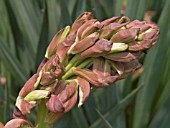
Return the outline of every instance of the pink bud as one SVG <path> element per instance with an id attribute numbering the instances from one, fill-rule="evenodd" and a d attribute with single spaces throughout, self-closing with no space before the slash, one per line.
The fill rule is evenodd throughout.
<path id="1" fill-rule="evenodd" d="M 98 39 L 99 35 L 99 34 L 100 33 L 96 32 L 83 39 L 77 42 L 76 41 L 74 45 L 73 43 L 73 47 L 72 45 L 70 49 L 69 48 L 69 53 L 76 54 L 85 50 L 94 44 L 97 39 Z"/>
<path id="2" fill-rule="evenodd" d="M 19 93 L 20 98 L 21 97 L 24 97 L 30 92 L 34 90 L 34 84 L 36 83 L 38 76 L 37 74 L 34 74 L 25 84 Z"/>
<path id="3" fill-rule="evenodd" d="M 5 128 L 21 128 L 22 127 L 33 128 L 33 125 L 29 122 L 25 120 L 21 119 L 13 119 L 9 121 L 8 121 L 6 125 L 5 124 Z"/>
<path id="4" fill-rule="evenodd" d="M 76 34 L 74 34 L 69 36 L 62 42 L 61 42 L 57 49 L 56 53 L 59 57 L 61 62 L 64 62 L 66 58 L 67 53 L 69 49 L 75 40 L 76 36 Z"/>
<path id="5" fill-rule="evenodd" d="M 98 57 L 106 54 L 111 51 L 112 45 L 113 44 L 109 41 L 105 39 L 100 39 L 102 40 L 97 41 L 94 45 L 81 53 L 81 56 L 84 57 Z"/>
<path id="6" fill-rule="evenodd" d="M 117 53 L 104 55 L 105 58 L 115 61 L 122 62 L 129 62 L 135 59 L 141 55 L 141 52 L 131 52 L 133 53 L 129 52 L 119 52 L 121 53 Z"/>
<path id="7" fill-rule="evenodd" d="M 52 94 L 50 98 L 46 103 L 47 108 L 52 112 L 54 113 L 59 112 L 63 112 L 64 111 L 64 107 L 63 104 L 56 95 Z"/>
<path id="8" fill-rule="evenodd" d="M 72 34 L 74 34 L 83 24 L 89 20 L 90 20 L 94 17 L 93 16 L 91 12 L 85 12 L 81 14 L 74 22 L 71 28 L 72 28 L 71 33 Z"/>
<path id="9" fill-rule="evenodd" d="M 119 42 L 117 43 L 121 42 L 124 43 L 125 42 L 126 43 L 135 41 L 135 40 L 137 37 L 137 35 L 140 29 L 136 28 L 132 28 L 128 29 L 125 29 L 118 32 L 111 37 L 110 41 L 113 42 Z"/>
<path id="10" fill-rule="evenodd" d="M 89 82 L 84 79 L 80 77 L 77 78 L 77 79 L 79 86 L 79 101 L 78 106 L 79 108 L 82 104 L 83 106 L 83 104 L 88 97 L 90 93 L 90 86 Z"/>

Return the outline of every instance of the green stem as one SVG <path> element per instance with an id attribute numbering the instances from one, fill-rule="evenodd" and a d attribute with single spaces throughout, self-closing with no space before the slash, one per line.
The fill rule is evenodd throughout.
<path id="1" fill-rule="evenodd" d="M 68 65 L 67 65 L 65 69 L 66 69 L 66 73 L 69 69 L 70 71 L 70 67 L 71 68 L 82 62 L 85 58 L 81 58 L 80 54 L 76 54 L 71 60 Z"/>
<path id="2" fill-rule="evenodd" d="M 42 99 L 40 102 L 37 115 L 37 123 L 35 128 L 51 128 L 52 126 L 52 124 L 47 124 L 49 123 L 45 122 L 46 117 L 48 113 L 48 109 L 46 107 L 45 103 L 45 99 Z"/>
<path id="3" fill-rule="evenodd" d="M 81 63 L 81 64 L 77 66 L 76 68 L 83 68 L 87 66 L 88 64 L 92 62 L 92 58 L 89 58 L 87 59 Z M 71 67 L 70 70 L 68 70 L 64 76 L 61 78 L 65 80 L 73 75 L 72 70 L 72 69 L 76 67 L 73 67 Z"/>

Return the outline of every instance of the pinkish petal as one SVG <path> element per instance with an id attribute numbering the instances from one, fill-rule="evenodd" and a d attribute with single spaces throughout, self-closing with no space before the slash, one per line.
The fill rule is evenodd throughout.
<path id="1" fill-rule="evenodd" d="M 105 39 L 102 39 L 98 41 L 94 44 L 96 45 L 94 45 L 81 53 L 81 56 L 84 57 L 98 57 L 104 55 L 109 52 L 110 52 L 112 47 L 112 43 L 109 41 Z"/>
<path id="2" fill-rule="evenodd" d="M 34 84 L 36 83 L 38 76 L 37 74 L 34 74 L 25 84 L 19 93 L 20 98 L 21 97 L 24 97 L 30 92 L 34 90 Z"/>
<path id="3" fill-rule="evenodd" d="M 24 126 L 28 128 L 33 128 L 33 125 L 29 122 L 25 120 L 21 119 L 13 119 L 9 121 L 8 121 L 6 125 L 5 124 L 5 128 L 17 128 L 24 127 Z"/>
<path id="4" fill-rule="evenodd" d="M 95 32 L 99 29 L 102 28 L 102 24 L 98 21 L 96 22 L 90 26 L 86 28 L 83 32 L 81 36 L 81 40 L 82 39 L 90 35 Z"/>
<path id="5" fill-rule="evenodd" d="M 69 49 L 75 40 L 76 34 L 74 34 L 69 36 L 62 42 L 61 42 L 57 49 L 56 53 L 59 57 L 60 58 L 60 62 L 63 62 L 66 58 L 67 53 Z"/>
<path id="6" fill-rule="evenodd" d="M 47 53 L 49 57 L 50 57 L 55 54 L 57 48 L 60 42 L 61 37 L 65 29 L 64 27 L 63 29 L 62 29 L 58 32 L 56 34 L 53 38 L 49 45 L 47 49 Z"/>
<path id="7" fill-rule="evenodd" d="M 65 87 L 61 92 L 61 93 L 58 94 L 58 97 L 60 101 L 64 103 L 65 102 L 76 92 L 77 88 L 77 82 L 75 80 L 71 80 Z"/>
<path id="8" fill-rule="evenodd" d="M 113 35 L 114 31 L 115 32 L 122 27 L 128 24 L 128 22 L 126 23 L 121 24 L 117 23 L 112 23 L 102 28 L 101 31 L 102 31 L 101 34 L 100 38 L 108 38 Z"/>
<path id="9" fill-rule="evenodd" d="M 63 112 L 67 112 L 73 108 L 77 101 L 77 90 L 64 104 L 65 111 Z"/>
<path id="10" fill-rule="evenodd" d="M 43 68 L 42 67 L 43 72 L 50 72 L 50 74 L 51 74 L 58 78 L 59 77 L 64 73 L 64 67 L 60 61 L 60 60 L 57 54 L 55 55 L 53 55 L 46 63 Z"/>
<path id="11" fill-rule="evenodd" d="M 44 74 L 43 72 L 41 79 L 40 84 L 46 86 L 51 84 L 55 82 L 56 77 L 50 73 L 49 72 L 45 72 Z"/>
<path id="12" fill-rule="evenodd" d="M 103 73 L 104 71 L 104 64 L 105 66 L 104 58 L 100 57 L 96 58 L 94 58 L 93 65 L 93 70 L 92 68 L 93 72 L 99 73 Z"/>
<path id="13" fill-rule="evenodd" d="M 114 61 L 123 62 L 129 62 L 135 59 L 141 55 L 141 52 L 131 52 L 133 53 L 129 52 L 119 52 L 121 53 L 116 53 L 105 55 L 103 56 L 106 58 Z"/>
<path id="14" fill-rule="evenodd" d="M 31 109 L 37 105 L 35 104 L 29 103 L 28 101 L 24 100 L 22 100 L 20 104 L 20 111 L 21 111 L 23 115 L 29 114 Z"/>
<path id="15" fill-rule="evenodd" d="M 21 119 L 28 120 L 26 116 L 22 114 L 22 113 L 15 105 L 13 112 L 13 118 L 16 119 Z"/>
<path id="16" fill-rule="evenodd" d="M 99 34 L 100 33 L 96 32 L 83 39 L 75 43 L 75 46 L 73 43 L 73 48 L 72 46 L 69 50 L 69 53 L 76 54 L 85 50 L 94 44 L 97 39 L 98 39 L 99 35 Z"/>
<path id="17" fill-rule="evenodd" d="M 84 29 L 88 29 L 86 28 L 88 27 L 95 23 L 96 22 L 98 21 L 94 19 L 92 19 L 88 21 L 83 24 L 79 29 L 77 33 L 78 39 L 79 41 L 82 37 L 82 33 L 86 30 Z"/>
<path id="18" fill-rule="evenodd" d="M 37 74 L 39 74 L 39 73 L 45 64 L 48 60 L 47 58 L 44 58 L 42 62 L 40 64 L 37 70 Z"/>
<path id="19" fill-rule="evenodd" d="M 129 44 L 129 46 L 128 50 L 131 51 L 139 51 L 146 50 L 150 48 L 152 44 L 151 45 L 151 40 L 144 40 L 140 41 Z"/>
<path id="20" fill-rule="evenodd" d="M 57 85 L 54 91 L 54 94 L 57 95 L 62 92 L 65 88 L 66 84 L 67 84 L 69 83 L 64 80 L 59 80 Z"/>
<path id="21" fill-rule="evenodd" d="M 122 75 L 124 73 L 124 69 L 125 70 L 122 62 L 120 62 L 108 60 L 110 65 L 111 65 L 112 69 L 113 67 L 114 72 L 116 72 L 120 75 Z"/>
<path id="22" fill-rule="evenodd" d="M 105 87 L 109 85 L 111 83 L 115 82 L 117 77 L 118 76 L 105 76 L 104 74 L 96 73 L 86 70 L 75 68 L 74 70 L 73 68 L 73 73 L 82 77 L 88 81 L 93 85 L 96 87 Z"/>
<path id="23" fill-rule="evenodd" d="M 4 128 L 4 126 L 0 121 L 0 128 Z"/>
<path id="24" fill-rule="evenodd" d="M 94 17 L 93 16 L 91 12 L 85 12 L 83 13 L 76 19 L 72 25 L 71 29 L 72 27 L 71 33 L 74 34 L 83 24 L 89 20 L 90 20 Z"/>
<path id="25" fill-rule="evenodd" d="M 112 23 L 121 18 L 120 16 L 116 16 L 105 20 L 100 23 L 105 26 L 106 26 L 110 24 L 111 23 Z"/>
<path id="26" fill-rule="evenodd" d="M 64 107 L 63 104 L 56 95 L 52 94 L 50 98 L 46 103 L 46 105 L 48 109 L 49 110 L 54 113 L 59 112 L 63 112 L 64 111 Z"/>
<path id="27" fill-rule="evenodd" d="M 77 79 L 79 86 L 79 100 L 78 107 L 82 106 L 82 105 L 88 97 L 90 93 L 90 86 L 89 82 L 84 79 L 80 77 L 77 78 Z"/>
<path id="28" fill-rule="evenodd" d="M 117 43 L 121 42 L 123 43 L 126 42 L 134 42 L 136 38 L 139 31 L 139 29 L 137 28 L 131 28 L 129 29 L 125 29 L 120 31 L 113 35 L 111 39 L 109 40 L 112 42 L 119 42 Z"/>

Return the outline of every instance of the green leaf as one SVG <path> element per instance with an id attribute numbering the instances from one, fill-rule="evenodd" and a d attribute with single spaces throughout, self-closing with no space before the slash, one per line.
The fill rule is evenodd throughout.
<path id="1" fill-rule="evenodd" d="M 10 71 L 12 72 L 13 76 L 15 76 L 16 79 L 22 83 L 24 83 L 27 79 L 27 75 L 26 75 L 27 73 L 26 72 L 22 67 L 18 61 L 11 53 L 8 47 L 7 47 L 1 42 L 1 38 L 0 40 L 0 54 L 1 52 L 0 56 L 2 60 L 3 58 L 3 60 Z"/>
<path id="2" fill-rule="evenodd" d="M 170 114 L 170 108 L 169 110 L 170 106 L 170 95 L 164 104 L 163 104 L 158 112 L 153 119 L 149 127 L 150 128 L 169 128 L 170 124 L 170 117 L 169 112 Z"/>
<path id="3" fill-rule="evenodd" d="M 105 119 L 98 109 L 96 109 L 96 113 L 97 112 L 104 123 L 106 128 L 112 128 L 111 124 Z"/>
<path id="4" fill-rule="evenodd" d="M 88 126 L 87 118 L 86 118 L 84 113 L 83 112 L 82 108 L 78 108 L 80 109 L 74 107 L 72 111 L 71 112 L 73 118 L 76 123 L 77 127 L 78 128 L 82 128 L 82 126 L 86 128 L 90 126 Z"/>
<path id="5" fill-rule="evenodd" d="M 105 119 L 110 120 L 110 118 L 112 119 L 113 117 L 117 117 L 122 110 L 124 110 L 131 100 L 136 96 L 137 92 L 141 89 L 142 85 L 139 85 L 141 86 L 137 86 L 139 87 L 135 89 L 123 99 L 114 107 L 108 111 L 104 114 L 104 118 L 107 118 Z M 90 127 L 91 128 L 100 128 L 98 127 L 102 125 L 102 120 L 100 119 L 99 119 L 93 123 Z"/>
<path id="6" fill-rule="evenodd" d="M 161 84 L 159 84 L 161 79 L 161 77 L 160 77 L 163 72 L 164 63 L 166 63 L 166 56 L 169 46 L 170 48 L 169 44 L 170 36 L 168 35 L 169 33 L 170 27 L 169 23 L 170 21 L 169 16 L 169 12 L 168 12 L 170 5 L 170 1 L 168 0 L 167 0 L 164 8 L 158 23 L 159 26 L 162 34 L 161 34 L 157 43 L 149 52 L 146 57 L 144 67 L 144 71 L 140 80 L 140 82 L 144 82 L 144 87 L 138 94 L 137 99 L 136 97 L 136 102 L 134 116 L 133 124 L 133 128 L 140 128 L 147 127 L 149 122 L 150 115 L 152 110 L 152 105 L 154 108 L 154 97 L 156 93 L 157 90 Z"/>
<path id="7" fill-rule="evenodd" d="M 135 19 L 138 8 L 138 7 L 140 0 L 128 0 L 127 3 L 125 15 L 127 16 L 132 20 L 134 20 Z"/>

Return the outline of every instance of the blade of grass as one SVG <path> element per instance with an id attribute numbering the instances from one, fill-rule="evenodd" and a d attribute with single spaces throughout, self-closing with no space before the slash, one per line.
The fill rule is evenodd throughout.
<path id="1" fill-rule="evenodd" d="M 111 118 L 111 120 L 114 116 L 116 118 L 122 110 L 126 108 L 126 107 L 129 103 L 136 95 L 138 92 L 142 87 L 142 85 L 139 86 L 135 89 L 123 99 L 114 107 L 109 111 L 104 114 L 103 116 L 108 120 Z M 95 121 L 90 127 L 91 128 L 98 128 L 102 123 L 101 119 L 99 119 Z"/>
<path id="2" fill-rule="evenodd" d="M 127 16 L 132 20 L 134 20 L 136 17 L 136 12 L 137 14 L 138 7 L 140 0 L 128 0 L 127 2 L 125 14 Z"/>
<path id="3" fill-rule="evenodd" d="M 10 70 L 13 74 L 13 76 L 15 76 L 17 80 L 21 82 L 22 83 L 24 83 L 27 79 L 27 74 L 26 72 L 22 67 L 18 61 L 11 53 L 8 47 L 7 47 L 1 42 L 1 38 L 0 41 L 0 47 L 1 59 L 3 59 L 3 60 Z"/>
<path id="4" fill-rule="evenodd" d="M 107 121 L 98 109 L 96 109 L 96 111 L 102 120 L 105 125 L 105 128 L 112 128 L 111 124 Z"/>
<path id="5" fill-rule="evenodd" d="M 122 7 L 123 1 L 124 0 L 116 0 L 114 3 L 114 15 L 120 16 L 121 14 Z"/>
<path id="6" fill-rule="evenodd" d="M 165 58 L 166 59 L 167 50 L 169 47 L 169 41 L 168 41 L 170 37 L 168 37 L 168 33 L 170 28 L 169 22 L 170 22 L 169 16 L 169 12 L 168 12 L 170 5 L 170 1 L 167 0 L 164 8 L 158 23 L 159 26 L 162 34 L 160 36 L 156 46 L 153 47 L 147 55 L 145 61 L 144 67 L 144 71 L 142 76 L 140 80 L 140 82 L 145 82 L 145 86 L 144 87 L 138 94 L 136 101 L 134 116 L 133 124 L 133 128 L 140 128 L 147 127 L 149 120 L 152 105 L 155 93 L 158 88 L 160 79 L 160 75 L 162 71 L 165 62 L 166 62 Z M 162 46 L 162 42 L 164 43 Z"/>
<path id="7" fill-rule="evenodd" d="M 170 95 L 164 104 L 163 104 L 158 112 L 151 123 L 149 127 L 150 128 L 169 128 L 170 124 L 170 117 L 169 112 L 170 114 L 170 108 L 169 110 L 170 106 Z"/>

